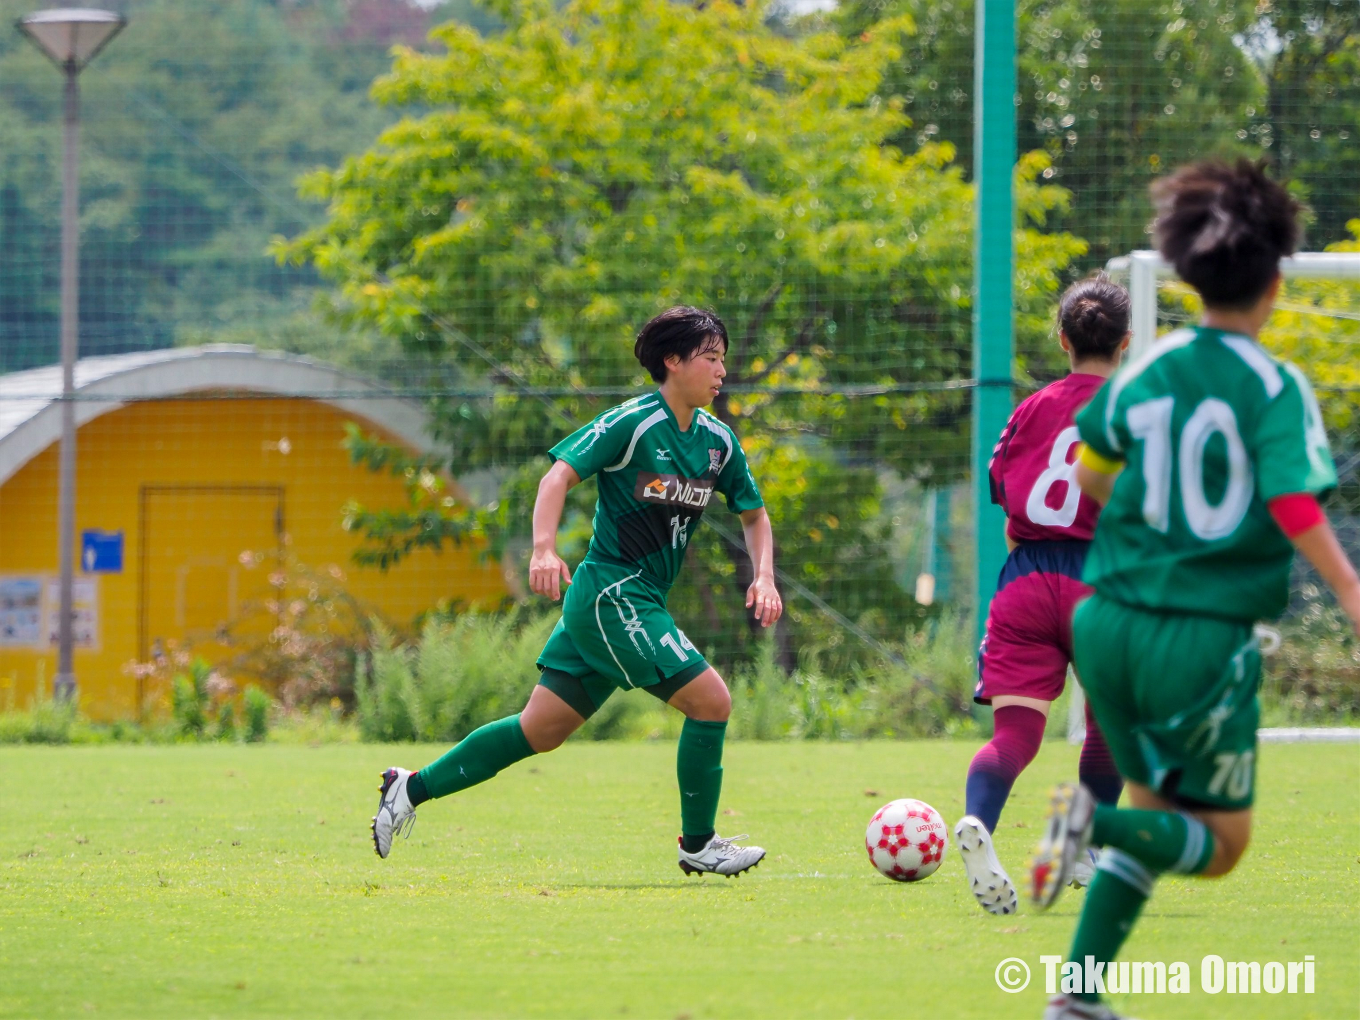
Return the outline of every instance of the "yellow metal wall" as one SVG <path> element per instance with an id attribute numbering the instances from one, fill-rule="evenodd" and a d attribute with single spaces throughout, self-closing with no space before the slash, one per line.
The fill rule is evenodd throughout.
<path id="1" fill-rule="evenodd" d="M 490 605 L 507 593 L 501 569 L 468 549 L 418 553 L 386 573 L 354 565 L 349 558 L 357 540 L 341 528 L 342 506 L 351 499 L 372 507 L 399 506 L 406 498 L 399 480 L 352 466 L 341 446 L 345 423 L 355 417 L 312 400 L 258 399 L 161 400 L 131 405 L 102 416 L 79 429 L 76 528 L 124 532 L 124 569 L 117 574 L 76 575 L 97 579 L 98 647 L 76 650 L 75 666 L 83 711 L 98 719 L 135 716 L 136 682 L 123 667 L 145 653 L 139 646 L 139 615 L 144 597 L 152 601 L 144 625 L 153 635 L 183 640 L 176 627 L 198 628 L 201 649 L 212 657 L 222 649 L 201 637 L 204 626 L 222 612 L 223 599 L 215 594 L 205 602 L 193 592 L 227 590 L 237 606 L 259 594 L 267 569 L 238 570 L 242 549 L 272 541 L 274 508 L 279 505 L 292 556 L 313 569 L 341 566 L 346 590 L 401 626 L 443 598 Z M 57 448 L 55 443 L 0 487 L 0 576 L 56 574 Z M 55 665 L 55 651 L 0 646 L 0 709 L 27 704 L 41 677 L 49 688 Z M 147 584 L 141 578 L 143 516 L 150 520 Z M 382 431 L 360 420 L 366 430 Z"/>

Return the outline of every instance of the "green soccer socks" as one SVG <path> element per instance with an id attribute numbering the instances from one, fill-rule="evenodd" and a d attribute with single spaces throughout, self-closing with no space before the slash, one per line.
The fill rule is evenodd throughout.
<path id="1" fill-rule="evenodd" d="M 1098 805 L 1095 810 L 1092 844 L 1119 848 L 1155 873 L 1168 872 L 1190 875 L 1198 874 L 1207 867 L 1214 854 L 1215 844 L 1214 836 L 1203 823 L 1189 815 L 1170 811 L 1130 809 L 1120 809 L 1107 805 Z"/>
<path id="2" fill-rule="evenodd" d="M 1199 874 L 1207 867 L 1214 854 L 1215 838 L 1203 823 L 1189 815 L 1171 811 L 1120 809 L 1105 804 L 1095 807 L 1092 842 L 1104 846 L 1093 880 L 1089 887 L 1068 959 L 1083 966 L 1083 973 L 1112 965 L 1161 873 Z M 1084 986 L 1078 997 L 1090 1000 L 1098 999 L 1099 989 Z"/>
<path id="3" fill-rule="evenodd" d="M 418 772 L 419 784 L 431 799 L 443 797 L 488 780 L 506 767 L 535 753 L 524 734 L 518 714 L 485 725 L 472 732 L 439 759 Z M 408 794 L 418 791 L 408 789 Z"/>
<path id="4" fill-rule="evenodd" d="M 1126 853 L 1112 847 L 1106 847 L 1087 893 L 1068 959 L 1083 966 L 1083 971 L 1111 966 L 1151 893 L 1157 876 Z M 1084 989 L 1076 995 L 1091 1002 L 1099 998 L 1099 988 Z"/>
<path id="5" fill-rule="evenodd" d="M 677 753 L 677 776 L 681 794 L 682 848 L 691 853 L 701 849 L 713 835 L 723 776 L 722 757 L 727 722 L 704 721 L 687 718 L 683 725 Z"/>

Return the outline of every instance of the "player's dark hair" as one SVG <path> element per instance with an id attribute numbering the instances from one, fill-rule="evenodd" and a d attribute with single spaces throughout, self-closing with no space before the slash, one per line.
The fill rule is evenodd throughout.
<path id="1" fill-rule="evenodd" d="M 667 375 L 666 360 L 670 355 L 678 355 L 683 361 L 720 348 L 725 355 L 729 346 L 728 334 L 724 323 L 715 313 L 688 306 L 677 306 L 666 310 L 649 321 L 637 335 L 634 351 L 635 356 L 656 382 L 664 382 Z"/>
<path id="2" fill-rule="evenodd" d="M 1189 165 L 1153 183 L 1150 189 L 1157 212 L 1154 232 L 1159 251 L 1185 281 L 1198 291 L 1207 306 L 1229 309 L 1249 308 L 1261 297 L 1277 274 L 1280 257 L 1293 254 L 1300 240 L 1299 205 L 1281 184 L 1267 177 L 1263 165 L 1242 159 L 1233 164 L 1213 160 Z"/>
<path id="3" fill-rule="evenodd" d="M 1113 360 L 1129 329 L 1131 303 L 1128 291 L 1113 282 L 1103 273 L 1096 273 L 1069 286 L 1062 295 L 1059 306 L 1059 326 L 1067 338 L 1077 359 Z"/>

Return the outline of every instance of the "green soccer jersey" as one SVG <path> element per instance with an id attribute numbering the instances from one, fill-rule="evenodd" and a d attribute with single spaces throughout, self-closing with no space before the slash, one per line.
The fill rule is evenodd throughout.
<path id="1" fill-rule="evenodd" d="M 658 391 L 614 407 L 556 445 L 549 455 L 570 465 L 582 479 L 598 474 L 598 497 L 593 534 L 586 560 L 625 565 L 641 571 L 644 577 L 665 590 L 673 584 L 683 563 L 688 543 L 715 491 L 721 493 L 734 514 L 764 505 L 741 447 L 731 429 L 704 409 L 696 410 L 689 429 L 682 432 L 671 409 Z"/>
<path id="2" fill-rule="evenodd" d="M 1245 336 L 1201 327 L 1174 332 L 1114 374 L 1077 418 L 1081 439 L 1103 459 L 1126 462 L 1098 524 L 1083 579 L 1106 597 L 1128 605 L 1243 620 L 1274 617 L 1285 609 L 1293 547 L 1269 515 L 1266 502 L 1283 494 L 1324 492 L 1336 486 L 1337 478 L 1316 400 L 1304 375 L 1292 365 L 1278 361 Z"/>

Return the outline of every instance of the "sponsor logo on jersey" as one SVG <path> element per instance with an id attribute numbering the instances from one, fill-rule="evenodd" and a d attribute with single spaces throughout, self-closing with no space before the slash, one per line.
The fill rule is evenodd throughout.
<path id="1" fill-rule="evenodd" d="M 716 473 L 720 470 L 723 462 L 723 457 L 724 451 L 715 449 L 708 450 L 710 461 L 710 470 Z"/>
<path id="2" fill-rule="evenodd" d="M 639 501 L 648 504 L 679 506 L 703 509 L 711 499 L 714 485 L 713 480 L 698 480 L 680 477 L 672 474 L 661 474 L 650 472 L 639 472 L 633 496 Z"/>
<path id="3" fill-rule="evenodd" d="M 655 456 L 657 460 L 668 461 L 672 459 L 670 451 L 666 449 L 657 449 L 655 452 Z"/>

